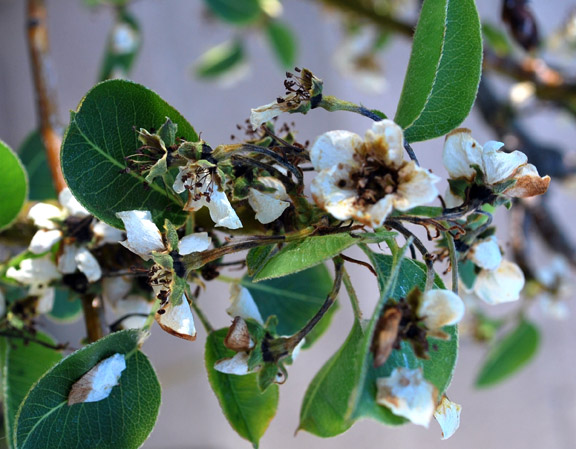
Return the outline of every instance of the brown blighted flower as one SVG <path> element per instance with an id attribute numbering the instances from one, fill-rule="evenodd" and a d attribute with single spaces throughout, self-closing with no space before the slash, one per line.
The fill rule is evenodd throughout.
<path id="1" fill-rule="evenodd" d="M 505 144 L 495 141 L 489 141 L 482 147 L 472 138 L 470 129 L 463 128 L 453 130 L 446 138 L 443 153 L 443 162 L 452 180 L 463 179 L 470 182 L 474 181 L 477 175 L 476 169 L 480 170 L 484 176 L 484 183 L 493 190 L 498 190 L 497 186 L 510 181 L 515 181 L 512 185 L 499 192 L 506 196 L 525 198 L 543 194 L 547 191 L 550 181 L 550 176 L 541 177 L 535 166 L 527 162 L 527 156 L 518 150 L 508 153 L 500 150 Z"/>
<path id="2" fill-rule="evenodd" d="M 311 185 L 312 196 L 317 204 L 336 218 L 342 220 L 354 219 L 373 228 L 381 227 L 388 216 L 395 209 L 403 211 L 432 201 L 439 195 L 435 185 L 440 179 L 429 171 L 416 165 L 414 161 L 404 161 L 403 156 L 403 133 L 401 128 L 390 120 L 383 120 L 373 124 L 372 128 L 367 131 L 364 140 L 355 133 L 340 130 L 327 132 L 317 139 L 310 152 L 311 162 L 318 173 Z"/>

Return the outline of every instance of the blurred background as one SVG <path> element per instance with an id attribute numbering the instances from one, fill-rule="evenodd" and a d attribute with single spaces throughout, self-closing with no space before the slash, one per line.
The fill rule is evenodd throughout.
<path id="1" fill-rule="evenodd" d="M 576 334 L 573 303 L 568 299 L 568 318 L 557 321 L 533 306 L 530 315 L 543 331 L 540 349 L 534 361 L 512 379 L 484 391 L 472 387 L 487 348 L 463 334 L 460 354 L 449 398 L 463 406 L 460 429 L 450 440 L 440 441 L 441 431 L 434 421 L 428 430 L 411 424 L 394 429 L 369 421 L 361 421 L 345 434 L 327 441 L 302 432 L 295 436 L 300 406 L 306 387 L 317 371 L 345 340 L 352 323 L 352 313 L 345 297 L 329 331 L 312 350 L 302 353 L 290 369 L 288 381 L 281 387 L 279 412 L 261 441 L 261 448 L 374 448 L 378 447 L 475 448 L 531 448 L 568 449 L 576 447 Z M 139 0 L 131 3 L 130 10 L 141 26 L 142 47 L 129 78 L 152 89 L 181 112 L 211 146 L 229 142 L 231 134 L 239 134 L 236 125 L 244 122 L 253 108 L 270 102 L 284 93 L 283 82 L 285 75 L 261 34 L 249 29 L 237 30 L 207 16 L 203 1 Z M 205 334 L 201 330 L 195 343 L 176 339 L 156 328 L 144 349 L 156 369 L 163 388 L 163 400 L 157 425 L 144 447 L 150 449 L 216 449 L 250 447 L 228 425 L 207 382 L 203 359 Z M 410 53 L 410 41 L 404 37 L 392 38 L 378 59 L 384 77 L 369 91 L 341 72 L 337 57 L 344 47 L 341 14 L 315 1 L 285 1 L 282 20 L 292 28 L 298 39 L 297 66 L 308 68 L 324 81 L 324 92 L 394 115 Z M 47 0 L 48 21 L 61 125 L 66 126 L 69 110 L 74 110 L 85 93 L 97 82 L 108 34 L 115 20 L 111 8 L 87 8 L 81 0 Z M 0 0 L 0 138 L 16 149 L 37 126 L 34 93 L 25 32 L 25 3 L 21 0 Z M 248 63 L 241 77 L 223 88 L 222 83 L 197 80 L 192 66 L 206 50 L 238 34 L 245 38 Z M 525 116 L 525 125 L 536 138 L 559 147 L 567 159 L 574 156 L 576 132 L 575 122 L 559 109 L 545 108 Z M 362 134 L 370 125 L 370 120 L 349 113 L 314 110 L 307 115 L 280 118 L 294 123 L 300 141 L 311 140 L 327 130 L 346 129 Z M 561 0 L 535 0 L 532 5 L 542 35 L 550 34 L 564 23 L 575 3 Z M 569 183 L 552 183 L 549 206 L 558 212 L 557 219 L 569 232 L 576 217 L 574 186 Z M 199 300 L 216 327 L 227 326 L 228 285 L 212 281 Z M 378 296 L 375 279 L 364 268 L 350 268 L 365 314 L 369 315 Z M 447 175 L 441 164 L 442 138 L 413 145 L 421 164 L 443 177 Z M 46 322 L 47 329 L 60 340 L 77 345 L 83 335 L 83 323 L 59 326 Z M 497 137 L 474 110 L 464 124 L 480 143 Z M 500 24 L 500 0 L 477 1 L 482 19 Z M 509 215 L 498 213 L 500 240 L 506 243 Z M 535 243 L 540 264 L 552 263 L 553 257 Z M 506 94 L 512 84 L 496 79 L 495 89 Z M 406 17 L 414 20 L 416 7 L 406 7 Z M 489 310 L 494 314 L 505 313 L 509 308 L 500 306 Z"/>

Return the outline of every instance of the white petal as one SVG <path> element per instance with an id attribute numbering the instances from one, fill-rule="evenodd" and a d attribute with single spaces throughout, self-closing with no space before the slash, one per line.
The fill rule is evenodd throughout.
<path id="1" fill-rule="evenodd" d="M 251 188 L 249 192 L 248 200 L 249 204 L 256 213 L 255 218 L 260 222 L 264 224 L 270 223 L 279 218 L 290 204 L 289 202 L 277 199 L 271 194 L 261 192 L 255 189 Z"/>
<path id="2" fill-rule="evenodd" d="M 273 119 L 278 116 L 283 112 L 290 110 L 291 108 L 287 106 L 288 102 L 296 97 L 292 94 L 288 94 L 284 99 L 283 103 L 278 103 L 277 101 L 252 109 L 251 108 L 250 122 L 252 126 L 255 130 L 259 128 L 262 124 Z"/>
<path id="3" fill-rule="evenodd" d="M 191 184 L 190 183 L 191 178 L 188 176 L 189 170 L 188 165 L 182 167 L 178 167 L 179 172 L 176 178 L 172 188 L 177 193 L 182 193 L 186 190 L 186 186 Z"/>
<path id="4" fill-rule="evenodd" d="M 68 405 L 87 402 L 95 402 L 100 401 L 108 397 L 111 393 L 113 388 L 118 384 L 122 373 L 126 368 L 125 355 L 117 353 L 101 361 L 72 385 L 68 398 Z"/>
<path id="5" fill-rule="evenodd" d="M 451 191 L 450 187 L 447 187 L 443 197 L 444 198 L 444 202 L 447 208 L 454 208 L 462 205 L 464 201 L 464 199 L 456 195 Z"/>
<path id="6" fill-rule="evenodd" d="M 523 165 L 527 163 L 527 158 L 525 154 L 519 151 L 515 151 L 511 153 L 495 150 L 499 145 L 488 145 L 494 143 L 499 144 L 499 142 L 487 142 L 484 148 L 483 159 L 484 172 L 486 176 L 485 180 L 488 185 L 492 185 L 506 180 L 512 177 L 515 172 Z"/>
<path id="7" fill-rule="evenodd" d="M 515 301 L 519 299 L 520 293 L 524 286 L 525 280 L 522 270 L 514 263 L 505 260 L 504 259 L 497 270 L 481 270 L 477 277 L 473 287 L 475 294 L 488 304 L 497 304 L 507 302 Z"/>
<path id="8" fill-rule="evenodd" d="M 211 243 L 211 239 L 206 231 L 199 233 L 195 233 L 187 235 L 180 239 L 178 248 L 181 255 L 186 255 L 195 252 L 206 251 L 204 250 L 208 249 Z"/>
<path id="9" fill-rule="evenodd" d="M 424 379 L 420 369 L 411 370 L 411 369 L 398 367 L 394 369 L 390 377 L 377 379 L 377 383 L 378 391 L 376 400 L 378 404 L 386 406 L 395 414 L 406 418 L 416 424 L 428 427 L 430 421 L 434 413 L 436 406 L 436 399 L 437 391 L 435 387 Z"/>
<path id="10" fill-rule="evenodd" d="M 365 210 L 357 210 L 354 216 L 355 219 L 375 229 L 383 226 L 384 222 L 391 212 L 392 212 L 396 195 L 391 194 L 385 196 L 375 204 L 366 208 Z"/>
<path id="11" fill-rule="evenodd" d="M 372 123 L 372 127 L 365 133 L 365 142 L 371 146 L 371 152 L 382 162 L 391 167 L 397 168 L 402 164 L 403 160 L 404 147 L 403 146 L 404 142 L 403 131 L 396 123 L 387 119 Z"/>
<path id="12" fill-rule="evenodd" d="M 28 214 L 28 218 L 32 220 L 35 225 L 40 228 L 47 229 L 55 229 L 57 226 L 53 220 L 63 220 L 65 217 L 63 211 L 57 207 L 51 204 L 41 203 L 37 203 L 29 210 Z"/>
<path id="13" fill-rule="evenodd" d="M 46 314 L 52 311 L 54 305 L 55 297 L 55 289 L 52 287 L 43 287 L 45 288 L 38 289 L 32 288 L 29 293 L 34 296 L 38 296 L 38 300 L 36 306 L 36 312 L 39 314 Z"/>
<path id="14" fill-rule="evenodd" d="M 102 279 L 102 294 L 105 299 L 110 302 L 113 307 L 115 306 L 116 302 L 127 296 L 132 288 L 132 282 L 131 278 L 126 277 L 122 276 L 113 276 L 111 277 L 106 277 Z"/>
<path id="15" fill-rule="evenodd" d="M 92 255 L 90 251 L 84 247 L 79 247 L 76 253 L 75 258 L 76 263 L 78 268 L 81 272 L 85 274 L 89 282 L 95 282 L 101 278 L 102 272 L 99 264 L 96 258 Z"/>
<path id="16" fill-rule="evenodd" d="M 48 256 L 32 259 L 24 259 L 20 264 L 20 268 L 11 267 L 6 271 L 6 276 L 26 285 L 31 285 L 41 283 L 47 283 L 53 280 L 60 278 L 60 274 L 58 271 L 56 266 Z"/>
<path id="17" fill-rule="evenodd" d="M 349 174 L 348 170 L 344 169 L 339 170 L 336 166 L 331 169 L 322 171 L 313 180 L 310 187 L 311 193 L 316 204 L 323 209 L 327 211 L 339 220 L 348 220 L 355 216 L 358 210 L 356 203 L 356 199 L 357 193 L 346 184 L 349 183 Z"/>
<path id="18" fill-rule="evenodd" d="M 116 213 L 116 216 L 123 221 L 127 235 L 127 240 L 120 243 L 131 251 L 137 254 L 145 260 L 149 260 L 152 251 L 161 251 L 165 249 L 161 234 L 157 227 L 153 222 L 149 211 L 133 210 L 135 211 L 125 211 Z"/>
<path id="19" fill-rule="evenodd" d="M 124 238 L 124 231 L 113 227 L 101 221 L 97 221 L 93 226 L 92 230 L 97 240 L 98 245 L 111 244 L 115 244 Z"/>
<path id="20" fill-rule="evenodd" d="M 209 210 L 211 219 L 215 222 L 215 226 L 225 227 L 231 229 L 237 229 L 242 228 L 242 224 L 238 216 L 232 206 L 225 193 L 215 188 L 210 198 L 210 202 L 205 204 Z"/>
<path id="21" fill-rule="evenodd" d="M 115 303 L 115 312 L 118 317 L 120 317 L 131 314 L 141 314 L 148 315 L 150 312 L 152 307 L 152 303 L 148 301 L 143 297 L 138 295 L 130 295 L 125 298 L 120 300 Z M 139 329 L 144 325 L 147 319 L 147 316 L 132 316 L 123 320 L 121 324 L 124 329 Z"/>
<path id="22" fill-rule="evenodd" d="M 78 248 L 74 245 L 64 245 L 63 251 L 58 260 L 58 269 L 61 273 L 66 274 L 70 274 L 75 272 L 77 268 L 76 255 Z"/>
<path id="23" fill-rule="evenodd" d="M 334 168 L 340 165 L 345 166 L 354 167 L 358 165 L 354 158 L 356 151 L 363 143 L 361 137 L 354 133 L 342 130 L 336 130 L 325 133 L 318 138 L 310 150 L 310 156 L 312 164 L 316 171 L 320 171 Z"/>
<path id="24" fill-rule="evenodd" d="M 481 168 L 483 167 L 482 160 L 482 148 L 471 136 L 470 130 L 464 128 L 460 128 L 453 131 L 447 135 L 443 151 L 443 163 L 452 179 L 459 179 L 464 178 L 470 180 L 474 179 L 476 172 L 470 165 L 477 165 Z"/>
<path id="25" fill-rule="evenodd" d="M 414 207 L 427 204 L 435 200 L 439 194 L 437 189 L 434 184 L 438 183 L 441 179 L 429 171 L 415 165 L 413 161 L 404 166 L 399 172 L 399 185 L 396 194 L 396 198 L 394 202 L 394 208 L 398 210 L 404 211 Z"/>
<path id="26" fill-rule="evenodd" d="M 441 401 L 434 412 L 434 416 L 441 428 L 442 432 L 442 440 L 445 440 L 451 437 L 457 430 L 460 424 L 461 405 L 455 403 L 451 401 L 445 396 L 443 396 Z"/>
<path id="27" fill-rule="evenodd" d="M 69 188 L 65 187 L 59 194 L 58 199 L 61 205 L 68 211 L 69 215 L 80 217 L 85 217 L 91 214 L 76 200 Z"/>
<path id="28" fill-rule="evenodd" d="M 249 374 L 248 366 L 249 354 L 248 352 L 238 352 L 231 358 L 223 359 L 215 363 L 214 368 L 215 370 L 226 374 L 243 375 Z"/>
<path id="29" fill-rule="evenodd" d="M 548 189 L 550 181 L 550 177 L 548 176 L 541 177 L 538 172 L 535 166 L 531 164 L 525 164 L 519 168 L 519 170 L 514 174 L 513 178 L 516 179 L 516 183 L 511 187 L 502 192 L 507 196 L 512 197 L 527 198 L 545 193 Z"/>
<path id="30" fill-rule="evenodd" d="M 502 261 L 502 255 L 496 238 L 494 236 L 474 244 L 468 254 L 468 256 L 473 263 L 482 269 L 491 270 L 496 270 L 500 265 Z"/>
<path id="31" fill-rule="evenodd" d="M 59 230 L 47 230 L 41 229 L 36 232 L 31 241 L 29 246 L 29 250 L 34 254 L 41 254 L 46 252 L 51 249 L 53 245 L 60 241 L 62 238 L 62 232 Z"/>
<path id="32" fill-rule="evenodd" d="M 423 318 L 426 325 L 430 330 L 440 329 L 444 326 L 453 325 L 459 322 L 464 315 L 465 307 L 461 298 L 450 290 L 438 289 L 433 289 L 424 293 L 421 303 L 418 310 L 418 315 Z"/>
<path id="33" fill-rule="evenodd" d="M 238 316 L 244 319 L 252 319 L 263 325 L 264 322 L 257 306 L 253 298 L 248 289 L 238 284 L 232 284 L 230 289 L 231 293 L 231 297 L 230 299 L 232 303 L 225 311 L 232 317 Z"/>
<path id="34" fill-rule="evenodd" d="M 183 295 L 181 303 L 179 305 L 175 305 L 170 302 L 165 306 L 163 308 L 164 314 L 156 313 L 156 320 L 161 327 L 166 331 L 171 334 L 184 339 L 192 341 L 196 339 L 196 330 L 192 313 L 186 297 Z"/>

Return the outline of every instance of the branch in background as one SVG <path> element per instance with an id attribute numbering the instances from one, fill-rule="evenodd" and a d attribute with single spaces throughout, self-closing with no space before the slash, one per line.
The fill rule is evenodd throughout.
<path id="1" fill-rule="evenodd" d="M 59 192 L 67 186 L 61 171 L 59 154 L 62 141 L 62 131 L 58 123 L 56 101 L 55 77 L 49 55 L 49 46 L 47 24 L 47 14 L 44 0 L 28 0 L 27 13 L 28 43 L 32 67 L 33 78 L 37 101 L 37 105 L 42 139 L 46 149 L 48 162 L 56 191 Z"/>
<path id="2" fill-rule="evenodd" d="M 104 308 L 102 299 L 95 295 L 91 294 L 86 294 L 81 297 L 84 316 L 85 325 L 89 342 L 95 342 L 104 336 L 104 330 L 102 324 L 104 321 Z"/>

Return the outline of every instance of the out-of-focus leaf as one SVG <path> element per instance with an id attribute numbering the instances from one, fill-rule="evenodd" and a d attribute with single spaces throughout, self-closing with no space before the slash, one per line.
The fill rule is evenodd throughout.
<path id="1" fill-rule="evenodd" d="M 208 79 L 216 79 L 224 77 L 234 71 L 245 63 L 245 54 L 242 41 L 238 40 L 226 42 L 212 48 L 202 55 L 198 61 L 195 68 L 195 73 L 199 78 Z"/>
<path id="2" fill-rule="evenodd" d="M 515 329 L 498 341 L 494 343 L 485 360 L 476 381 L 476 386 L 480 388 L 488 387 L 496 384 L 504 380 L 517 372 L 527 364 L 534 356 L 537 352 L 540 340 L 540 334 L 537 328 L 531 323 L 523 319 Z"/>
<path id="3" fill-rule="evenodd" d="M 46 158 L 46 150 L 39 131 L 35 131 L 29 134 L 19 149 L 19 156 L 26 169 L 29 179 L 29 201 L 41 201 L 49 199 L 56 199 L 57 196 L 52 179 L 51 173 Z"/>
<path id="4" fill-rule="evenodd" d="M 0 196 L 2 203 L 0 210 L 0 230 L 6 228 L 16 219 L 26 200 L 28 192 L 28 181 L 25 169 L 17 156 L 10 147 L 0 140 L 0 165 L 4 173 L 0 178 Z"/>
<path id="5" fill-rule="evenodd" d="M 55 298 L 53 308 L 47 316 L 51 319 L 57 322 L 66 323 L 73 322 L 80 318 L 82 314 L 82 305 L 81 300 L 77 297 L 70 297 L 70 293 L 68 290 L 57 288 L 55 294 Z"/>
<path id="6" fill-rule="evenodd" d="M 118 13 L 116 21 L 110 31 L 100 72 L 99 79 L 104 80 L 115 78 L 124 78 L 128 76 L 137 57 L 141 47 L 141 38 L 139 25 L 135 18 L 124 9 Z"/>
<path id="7" fill-rule="evenodd" d="M 259 19 L 263 12 L 259 0 L 205 0 L 205 3 L 214 14 L 221 19 L 235 25 L 247 25 L 252 23 Z"/>
<path id="8" fill-rule="evenodd" d="M 291 68 L 296 64 L 297 50 L 297 43 L 295 35 L 287 25 L 277 21 L 270 21 L 266 27 L 266 34 L 271 47 L 273 50 L 276 57 L 285 69 Z"/>

